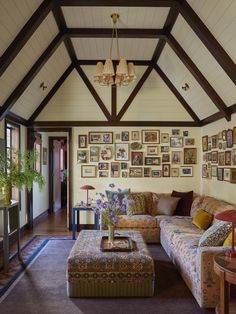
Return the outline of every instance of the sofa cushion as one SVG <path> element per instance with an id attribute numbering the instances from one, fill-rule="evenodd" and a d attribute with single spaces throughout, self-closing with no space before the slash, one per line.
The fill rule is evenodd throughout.
<path id="1" fill-rule="evenodd" d="M 193 224 L 197 226 L 198 228 L 206 230 L 208 228 L 212 221 L 213 217 L 213 215 L 201 209 L 199 209 L 198 213 L 196 215 L 193 219 Z"/>
<path id="2" fill-rule="evenodd" d="M 143 193 L 145 199 L 146 213 L 147 213 L 151 215 L 152 215 L 153 199 L 153 193 L 151 192 L 142 192 L 142 195 Z"/>
<path id="3" fill-rule="evenodd" d="M 178 204 L 175 212 L 174 215 L 183 216 L 190 216 L 191 204 L 192 206 L 193 198 L 193 191 L 186 192 L 182 192 L 172 191 L 172 192 L 171 196 L 175 197 L 179 197 L 181 198 Z"/>
<path id="4" fill-rule="evenodd" d="M 157 214 L 160 215 L 165 215 L 172 216 L 174 212 L 175 211 L 177 206 L 180 199 L 180 198 L 169 196 L 162 196 L 159 200 L 157 204 Z"/>
<path id="5" fill-rule="evenodd" d="M 146 207 L 145 198 L 143 194 L 144 193 L 131 193 L 126 195 L 126 197 L 128 201 L 132 201 L 132 203 L 127 202 L 127 215 L 132 216 L 132 215 L 136 215 L 145 214 L 146 212 Z"/>
<path id="6" fill-rule="evenodd" d="M 170 196 L 170 193 L 154 193 L 153 191 L 152 196 L 153 199 L 152 204 L 152 215 L 154 216 L 158 215 L 157 209 L 157 205 L 161 197 Z"/>
<path id="7" fill-rule="evenodd" d="M 231 230 L 231 223 L 226 222 L 222 221 L 219 221 L 213 225 L 208 229 L 206 230 L 202 236 L 199 241 L 199 246 L 203 247 L 204 246 L 219 246 L 223 245 L 224 242 Z"/>
<path id="8" fill-rule="evenodd" d="M 121 215 L 118 223 L 116 226 L 116 228 L 157 228 L 157 222 L 155 218 L 150 215 L 135 215 L 131 216 L 125 215 Z"/>
<path id="9" fill-rule="evenodd" d="M 204 197 L 200 196 L 196 196 L 194 199 L 192 204 L 191 207 L 190 215 L 191 217 L 195 217 L 201 207 Z"/>

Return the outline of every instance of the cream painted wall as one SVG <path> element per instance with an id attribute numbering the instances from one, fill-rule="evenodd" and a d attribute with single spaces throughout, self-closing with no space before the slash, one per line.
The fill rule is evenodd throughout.
<path id="1" fill-rule="evenodd" d="M 4 139 L 5 137 L 5 121 L 4 118 L 1 122 L 0 120 L 0 138 Z"/>
<path id="2" fill-rule="evenodd" d="M 211 180 L 207 179 L 201 178 L 201 192 L 202 194 L 212 196 L 226 201 L 231 203 L 236 204 L 236 185 L 228 182 L 222 181 L 218 181 L 217 178 L 212 178 Z M 224 119 L 222 119 L 206 126 L 202 127 L 201 132 L 202 132 L 202 136 L 206 135 L 211 136 L 218 134 L 218 132 L 232 128 L 236 126 L 236 114 L 233 114 L 230 122 L 228 122 Z"/>

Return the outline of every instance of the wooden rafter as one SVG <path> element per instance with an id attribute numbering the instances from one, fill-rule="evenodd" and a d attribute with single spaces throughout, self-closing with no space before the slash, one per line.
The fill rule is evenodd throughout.
<path id="1" fill-rule="evenodd" d="M 74 68 L 75 67 L 71 64 L 62 75 L 49 92 L 34 112 L 30 117 L 27 122 L 28 126 L 29 125 L 35 120 L 45 107 L 52 98 L 56 93 L 60 87 L 66 79 L 70 74 Z"/>
<path id="2" fill-rule="evenodd" d="M 0 60 L 0 76 L 4 73 L 7 68 L 23 47 L 29 39 L 48 14 L 50 11 L 52 7 L 53 0 L 44 0 L 43 2 L 35 12 L 24 26 L 20 31 L 13 41 L 5 51 L 1 57 Z"/>
<path id="3" fill-rule="evenodd" d="M 167 42 L 187 68 L 197 81 L 199 84 L 203 89 L 211 100 L 212 100 L 215 105 L 227 120 L 228 121 L 230 120 L 231 116 L 229 112 L 227 107 L 224 102 L 216 92 L 198 68 L 180 45 L 171 34 L 167 37 Z"/>
<path id="4" fill-rule="evenodd" d="M 33 79 L 39 72 L 61 43 L 63 39 L 63 36 L 59 33 L 39 58 L 29 71 L 18 85 L 5 102 L 0 109 L 0 120 L 4 118 L 13 106 L 29 85 Z"/>
<path id="5" fill-rule="evenodd" d="M 176 1 L 174 0 L 144 0 L 146 1 L 140 0 L 128 0 L 130 1 L 124 0 L 111 0 L 113 1 L 107 0 L 58 0 L 58 4 L 61 6 L 94 6 L 98 7 L 101 6 L 105 6 L 110 7 L 108 6 L 121 7 L 167 7 L 176 6 Z"/>
<path id="6" fill-rule="evenodd" d="M 111 87 L 111 111 L 112 121 L 116 120 L 117 110 L 117 87 L 114 83 Z"/>
<path id="7" fill-rule="evenodd" d="M 8 114 L 6 116 L 7 119 L 12 121 L 18 124 L 23 124 L 21 125 L 27 126 L 27 120 L 12 112 L 8 112 Z"/>
<path id="8" fill-rule="evenodd" d="M 111 120 L 111 116 L 105 105 L 99 96 L 91 83 L 82 69 L 78 64 L 76 64 L 76 68 L 80 76 L 90 92 L 94 98 L 100 108 L 105 116 L 106 116 L 107 120 Z"/>
<path id="9" fill-rule="evenodd" d="M 182 105 L 186 111 L 187 111 L 194 121 L 200 125 L 200 120 L 196 114 L 188 104 L 185 100 L 172 83 L 165 74 L 156 63 L 154 66 L 154 68 L 159 75 L 165 83 Z"/>
<path id="10" fill-rule="evenodd" d="M 187 2 L 186 0 L 178 0 L 179 6 L 178 4 L 178 9 L 181 14 L 192 29 L 203 43 L 205 46 L 214 57 L 232 81 L 236 84 L 236 65 L 227 53 L 222 47 L 199 17 Z"/>

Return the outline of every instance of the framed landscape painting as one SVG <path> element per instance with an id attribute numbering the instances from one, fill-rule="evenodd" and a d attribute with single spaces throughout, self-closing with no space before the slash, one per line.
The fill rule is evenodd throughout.
<path id="1" fill-rule="evenodd" d="M 158 130 L 142 130 L 142 143 L 145 144 L 159 144 L 160 142 L 160 131 Z"/>
<path id="2" fill-rule="evenodd" d="M 97 169 L 95 165 L 82 165 L 81 168 L 81 177 L 84 178 L 96 178 L 97 174 L 96 173 Z"/>

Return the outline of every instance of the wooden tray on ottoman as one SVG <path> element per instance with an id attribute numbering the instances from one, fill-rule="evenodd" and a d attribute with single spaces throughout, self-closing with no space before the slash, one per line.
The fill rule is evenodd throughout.
<path id="1" fill-rule="evenodd" d="M 131 238 L 129 237 L 124 236 L 114 237 L 114 240 L 112 244 L 108 242 L 108 236 L 102 236 L 101 241 L 101 251 L 106 252 L 131 252 L 133 249 L 133 243 Z"/>

